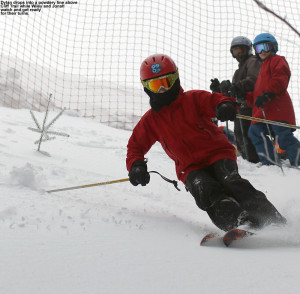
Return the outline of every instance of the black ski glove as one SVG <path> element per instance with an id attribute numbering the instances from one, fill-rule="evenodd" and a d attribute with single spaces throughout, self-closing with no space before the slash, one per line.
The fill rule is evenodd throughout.
<path id="1" fill-rule="evenodd" d="M 236 107 L 236 102 L 226 101 L 221 103 L 217 106 L 216 112 L 216 116 L 218 119 L 219 120 L 223 122 L 223 121 L 227 121 L 229 120 L 234 121 L 236 117 L 237 110 Z"/>
<path id="2" fill-rule="evenodd" d="M 133 163 L 129 173 L 129 179 L 132 185 L 136 186 L 139 184 L 143 185 L 141 186 L 146 186 L 146 184 L 148 184 L 150 180 L 150 175 L 148 171 L 147 170 L 147 165 L 145 161 L 137 161 Z"/>
<path id="3" fill-rule="evenodd" d="M 237 85 L 233 84 L 232 84 L 229 90 L 229 94 L 231 98 L 232 97 L 239 99 L 244 98 L 246 95 L 246 93 L 240 89 Z"/>
<path id="4" fill-rule="evenodd" d="M 219 80 L 216 78 L 212 79 L 211 78 L 211 83 L 210 88 L 212 92 L 220 92 L 220 87 L 219 89 L 220 84 Z"/>
<path id="5" fill-rule="evenodd" d="M 223 80 L 220 85 L 220 92 L 225 95 L 228 96 L 229 96 L 229 90 L 231 86 L 231 82 L 228 80 Z"/>
<path id="6" fill-rule="evenodd" d="M 269 92 L 263 92 L 262 96 L 257 96 L 256 101 L 255 99 L 255 104 L 257 108 L 263 108 L 264 104 L 268 102 L 274 97 L 276 96 L 276 94 Z"/>

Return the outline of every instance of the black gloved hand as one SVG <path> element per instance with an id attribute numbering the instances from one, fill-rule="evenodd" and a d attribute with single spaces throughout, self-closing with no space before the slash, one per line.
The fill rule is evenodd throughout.
<path id="1" fill-rule="evenodd" d="M 219 120 L 223 122 L 223 121 L 227 121 L 229 120 L 234 121 L 236 117 L 237 110 L 236 107 L 236 102 L 226 101 L 221 103 L 217 106 L 216 112 L 216 116 L 218 119 Z"/>
<path id="2" fill-rule="evenodd" d="M 246 93 L 240 89 L 237 85 L 233 84 L 232 84 L 229 90 L 229 94 L 231 98 L 232 97 L 239 99 L 244 98 L 246 95 Z"/>
<path id="3" fill-rule="evenodd" d="M 263 92 L 262 96 L 257 96 L 256 101 L 255 99 L 255 104 L 257 108 L 263 108 L 264 104 L 268 102 L 274 97 L 276 96 L 276 94 L 269 92 Z"/>
<path id="4" fill-rule="evenodd" d="M 228 80 L 223 80 L 220 85 L 220 92 L 225 95 L 228 96 L 229 96 L 229 90 L 231 86 L 231 82 Z"/>
<path id="5" fill-rule="evenodd" d="M 129 179 L 132 185 L 136 186 L 139 184 L 143 185 L 141 186 L 146 186 L 146 184 L 148 184 L 150 180 L 150 175 L 148 171 L 147 170 L 147 165 L 145 161 L 137 161 L 133 163 L 129 173 Z"/>
<path id="6" fill-rule="evenodd" d="M 211 78 L 211 83 L 210 88 L 212 92 L 220 92 L 220 87 L 219 89 L 220 84 L 219 80 L 216 78 L 212 79 Z"/>

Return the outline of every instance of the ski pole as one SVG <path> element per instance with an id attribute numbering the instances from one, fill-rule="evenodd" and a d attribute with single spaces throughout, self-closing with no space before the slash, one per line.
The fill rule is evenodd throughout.
<path id="1" fill-rule="evenodd" d="M 270 128 L 268 123 L 266 123 L 267 128 L 268 132 L 269 135 L 271 140 L 272 140 L 273 144 L 275 144 L 275 140 L 272 135 L 271 132 Z M 265 122 L 266 121 L 267 121 L 265 113 L 263 107 L 261 107 Z"/>
<path id="2" fill-rule="evenodd" d="M 229 130 L 228 121 L 226 121 L 226 134 L 228 141 L 229 139 Z"/>
<path id="3" fill-rule="evenodd" d="M 281 169 L 281 170 L 284 175 L 284 172 L 282 166 L 282 165 L 278 156 L 275 146 L 275 138 L 272 137 L 274 136 L 272 136 L 270 128 L 269 123 L 266 122 L 266 126 L 267 126 L 268 133 L 273 144 L 273 150 L 274 154 L 275 162 Z M 261 108 L 264 118 L 264 120 L 267 121 L 265 112 L 262 106 Z M 267 146 L 266 149 L 267 151 Z"/>
<path id="4" fill-rule="evenodd" d="M 289 128 L 298 129 L 300 129 L 300 127 L 298 126 L 286 123 L 275 121 L 259 118 L 249 116 L 238 114 L 237 113 L 236 117 L 239 118 L 253 121 L 265 123 L 281 126 Z"/>
<path id="5" fill-rule="evenodd" d="M 66 188 L 56 189 L 45 191 L 49 193 L 55 192 L 64 191 L 77 189 L 88 188 L 90 187 L 103 185 L 114 184 L 116 183 L 129 181 L 129 178 L 125 178 L 123 179 L 115 180 L 97 183 L 90 184 L 78 186 L 68 187 Z M 179 187 L 178 189 L 178 185 L 177 181 L 168 179 L 168 178 L 160 174 L 159 172 L 155 171 L 149 171 L 149 173 L 155 173 L 161 176 L 163 180 L 168 181 L 166 182 L 172 183 L 177 190 L 180 191 Z"/>
<path id="6" fill-rule="evenodd" d="M 241 118 L 238 119 L 239 123 L 239 125 L 241 130 L 244 146 L 243 145 L 244 149 L 243 147 L 246 157 L 246 158 L 249 162 L 248 148 L 247 147 L 248 143 L 245 136 L 245 132 L 242 124 L 242 120 Z"/>
<path id="7" fill-rule="evenodd" d="M 246 157 L 246 158 L 249 162 L 248 146 L 248 142 L 246 138 L 246 136 L 242 122 L 242 120 L 240 117 L 238 120 L 242 136 L 243 140 L 243 147 L 242 149 L 244 150 Z M 237 95 L 235 95 L 236 101 L 238 101 L 238 99 Z M 240 107 L 242 107 L 243 103 L 242 102 Z"/>
<path id="8" fill-rule="evenodd" d="M 51 190 L 45 191 L 49 193 L 62 191 L 78 189 L 84 188 L 88 188 L 90 187 L 104 185 L 117 183 L 122 182 L 129 181 L 129 178 L 126 178 L 122 179 L 110 181 L 103 182 L 90 184 L 80 186 L 76 186 L 64 188 Z"/>

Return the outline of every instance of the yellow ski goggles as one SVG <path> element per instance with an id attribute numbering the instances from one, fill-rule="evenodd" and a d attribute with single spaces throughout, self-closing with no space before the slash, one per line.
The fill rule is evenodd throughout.
<path id="1" fill-rule="evenodd" d="M 162 87 L 168 90 L 173 86 L 175 82 L 179 77 L 178 71 L 176 71 L 176 72 L 162 76 L 156 78 L 143 81 L 141 81 L 143 86 L 149 90 L 155 93 L 157 93 L 160 89 Z"/>

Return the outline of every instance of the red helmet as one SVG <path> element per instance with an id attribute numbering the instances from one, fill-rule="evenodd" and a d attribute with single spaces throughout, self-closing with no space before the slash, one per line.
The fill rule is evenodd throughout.
<path id="1" fill-rule="evenodd" d="M 141 81 L 153 78 L 177 71 L 177 67 L 174 61 L 168 56 L 164 54 L 154 54 L 145 59 L 142 63 L 140 69 L 140 77 Z"/>

